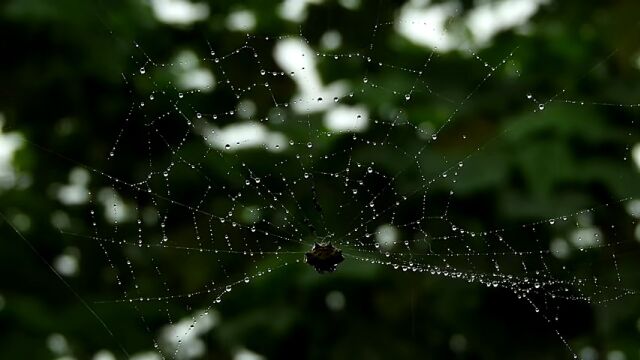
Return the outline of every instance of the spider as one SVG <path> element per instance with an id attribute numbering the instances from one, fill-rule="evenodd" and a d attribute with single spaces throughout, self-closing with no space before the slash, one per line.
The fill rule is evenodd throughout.
<path id="1" fill-rule="evenodd" d="M 312 266 L 319 273 L 332 272 L 336 270 L 338 264 L 344 260 L 341 250 L 332 245 L 331 242 L 326 243 L 320 242 L 322 243 L 315 243 L 310 251 L 304 254 L 306 263 Z"/>

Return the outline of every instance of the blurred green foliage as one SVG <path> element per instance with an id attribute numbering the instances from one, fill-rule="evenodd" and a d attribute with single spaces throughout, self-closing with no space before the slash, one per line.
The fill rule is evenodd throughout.
<path id="1" fill-rule="evenodd" d="M 63 334 L 75 359 L 89 359 L 103 348 L 124 359 L 119 343 L 131 354 L 153 350 L 153 341 L 171 313 L 174 322 L 213 303 L 211 296 L 131 305 L 98 301 L 123 298 L 115 279 L 115 271 L 126 273 L 125 257 L 143 269 L 135 282 L 155 296 L 165 295 L 165 279 L 174 295 L 200 290 L 214 279 L 222 285 L 257 270 L 276 268 L 273 272 L 236 289 L 214 308 L 220 322 L 203 336 L 207 351 L 203 358 L 230 358 L 243 346 L 270 359 L 296 358 L 437 359 L 554 359 L 572 356 L 554 331 L 558 330 L 577 353 L 589 346 L 604 357 L 609 351 L 621 351 L 629 358 L 638 358 L 640 299 L 631 295 L 602 305 L 574 302 L 547 304 L 543 314 L 559 314 L 559 325 L 551 326 L 526 303 L 509 292 L 444 277 L 402 272 L 364 262 L 346 261 L 335 273 L 322 276 L 297 263 L 276 270 L 281 258 L 167 252 L 129 248 L 111 252 L 112 268 L 94 239 L 63 234 L 51 223 L 67 221 L 66 232 L 93 235 L 88 205 L 64 205 L 56 198 L 56 189 L 68 182 L 71 169 L 84 165 L 130 182 L 141 181 L 147 173 L 148 156 L 140 142 L 146 119 L 137 112 L 125 122 L 131 103 L 153 85 L 129 75 L 144 65 L 146 54 L 156 63 L 170 63 L 180 49 L 193 49 L 198 56 L 209 54 L 209 43 L 222 55 L 243 46 L 247 34 L 226 29 L 226 16 L 235 9 L 250 9 L 257 16 L 256 37 L 303 34 L 315 50 L 326 30 L 337 30 L 344 38 L 339 53 L 368 52 L 374 24 L 392 21 L 403 2 L 364 2 L 354 11 L 332 1 L 309 5 L 306 20 L 300 24 L 280 19 L 275 1 L 210 2 L 210 18 L 189 26 L 171 26 L 157 21 L 147 2 L 13 0 L 0 5 L 4 54 L 1 67 L 0 110 L 5 118 L 3 132 L 20 132 L 26 140 L 13 161 L 17 173 L 29 178 L 28 184 L 0 190 L 0 211 L 9 217 L 49 263 L 71 248 L 80 253 L 80 272 L 66 281 L 105 319 L 113 338 L 4 221 L 0 225 L 2 268 L 0 324 L 0 359 L 45 359 L 57 357 L 46 344 L 52 334 Z M 376 140 L 390 134 L 391 147 L 351 146 L 346 137 L 314 137 L 314 159 L 302 159 L 307 167 L 332 172 L 339 168 L 318 160 L 324 154 L 366 163 L 373 161 L 393 178 L 398 193 L 418 192 L 424 184 L 470 154 L 455 184 L 435 182 L 428 192 L 433 209 L 443 210 L 450 189 L 456 193 L 448 214 L 473 231 L 515 227 L 609 203 L 609 207 L 594 212 L 594 221 L 616 250 L 618 273 L 608 253 L 550 261 L 550 266 L 568 266 L 576 276 L 613 280 L 620 272 L 625 288 L 638 289 L 640 268 L 638 247 L 633 237 L 635 222 L 624 210 L 620 199 L 638 196 L 638 172 L 630 158 L 630 147 L 638 142 L 637 107 L 600 106 L 593 103 L 637 104 L 640 97 L 638 1 L 592 2 L 569 0 L 544 4 L 524 31 L 502 31 L 478 56 L 494 65 L 506 57 L 509 61 L 484 82 L 488 69 L 466 52 L 438 53 L 426 68 L 424 80 L 439 96 L 418 90 L 410 103 L 380 87 L 359 92 L 364 72 L 371 83 L 407 92 L 416 81 L 416 74 L 356 61 L 318 63 L 325 83 L 346 78 L 355 90 L 354 101 L 366 104 L 375 118 L 390 120 L 402 109 L 401 120 L 419 126 L 427 120 L 436 129 L 454 118 L 420 156 L 421 174 L 411 156 L 427 142 L 404 128 L 387 132 L 374 127 L 367 135 Z M 258 174 L 301 173 L 293 154 L 275 155 L 256 149 L 239 152 L 236 158 L 204 163 L 202 171 L 217 188 L 205 207 L 225 209 L 243 180 L 237 169 L 242 161 Z M 391 27 L 381 27 L 370 55 L 386 64 L 419 69 L 431 52 L 399 36 Z M 335 215 L 344 198 L 328 181 L 317 179 L 319 202 L 333 230 L 342 235 L 353 228 L 349 217 Z M 178 163 L 172 174 L 172 197 L 194 206 L 202 196 L 203 178 Z M 546 248 L 553 238 L 566 236 L 567 228 L 521 230 L 505 236 L 515 249 Z M 268 125 L 300 143 L 312 134 L 322 133 L 320 113 Z M 171 207 L 171 237 L 195 245 L 192 212 Z M 193 102 L 213 112 L 228 109 L 238 100 L 222 87 L 211 95 L 193 95 Z M 252 84 L 260 75 L 241 59 L 223 64 L 235 84 Z M 419 195 L 396 219 L 398 223 L 413 221 L 423 209 Z M 528 92 L 540 99 L 581 99 L 586 105 L 553 101 L 541 112 L 525 96 Z M 204 146 L 188 142 L 180 152 L 185 159 L 203 160 Z M 288 101 L 296 90 L 292 83 L 284 81 L 273 84 L 279 101 Z M 259 93 L 251 94 L 261 117 L 272 111 L 271 99 Z M 325 303 L 332 290 L 344 294 L 345 308 L 334 312 Z M 304 212 L 314 215 L 309 189 L 296 188 Z M 264 68 L 277 69 L 270 56 L 273 43 L 263 42 L 260 49 Z M 167 164 L 174 158 L 160 147 L 152 154 L 153 164 Z M 171 141 L 178 141 L 185 127 L 161 125 Z M 89 189 L 96 190 L 114 182 L 92 173 Z M 106 157 L 123 127 L 124 131 L 115 160 Z M 151 202 L 129 191 L 127 201 L 144 206 Z M 229 231 L 233 242 L 251 248 L 252 241 Z M 169 82 L 172 72 L 148 66 L 159 78 Z M 121 234 L 136 235 L 136 226 L 123 224 Z M 462 107 L 458 104 L 478 83 L 482 84 Z M 155 275 L 151 258 L 162 264 L 162 276 Z M 295 210 L 292 198 L 281 204 Z M 464 13 L 475 4 L 463 1 Z M 274 167 L 282 158 L 288 166 Z"/>

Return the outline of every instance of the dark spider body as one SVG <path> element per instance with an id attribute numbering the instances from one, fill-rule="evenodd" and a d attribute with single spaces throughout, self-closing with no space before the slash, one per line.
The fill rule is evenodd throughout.
<path id="1" fill-rule="evenodd" d="M 305 254 L 305 259 L 306 263 L 312 266 L 319 273 L 332 272 L 336 270 L 338 264 L 345 260 L 341 251 L 330 243 L 315 243 L 311 250 Z"/>

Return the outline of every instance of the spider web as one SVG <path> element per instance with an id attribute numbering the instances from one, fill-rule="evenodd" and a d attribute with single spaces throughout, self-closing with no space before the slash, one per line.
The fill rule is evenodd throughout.
<path id="1" fill-rule="evenodd" d="M 501 169 L 482 168 L 501 149 L 517 145 L 520 134 L 546 118 L 542 115 L 553 111 L 558 122 L 564 108 L 599 106 L 630 113 L 638 106 L 582 100 L 561 88 L 540 95 L 519 87 L 518 48 L 500 49 L 485 57 L 473 50 L 461 50 L 461 59 L 453 59 L 434 49 L 406 59 L 398 56 L 388 39 L 397 39 L 396 22 L 374 24 L 370 43 L 352 49 L 326 50 L 303 34 L 269 37 L 251 35 L 234 45 L 203 42 L 203 48 L 168 62 L 157 61 L 138 44 L 133 70 L 123 75 L 132 104 L 115 137 L 107 156 L 114 164 L 130 163 L 133 168 L 92 169 L 98 183 L 91 192 L 90 233 L 65 235 L 90 239 L 103 254 L 117 295 L 98 303 L 132 307 L 161 358 L 189 358 L 189 347 L 184 345 L 231 294 L 284 271 L 313 272 L 302 256 L 317 242 L 332 242 L 346 257 L 336 270 L 356 272 L 368 267 L 444 278 L 505 290 L 530 306 L 574 357 L 579 357 L 559 329 L 561 307 L 576 303 L 603 304 L 637 293 L 624 283 L 623 267 L 616 255 L 634 248 L 628 228 L 637 221 L 625 211 L 633 193 L 595 203 L 583 199 L 581 208 L 558 209 L 557 217 L 539 219 L 520 208 L 507 224 L 493 224 L 485 214 L 496 210 L 489 201 L 485 209 L 468 196 L 475 186 Z M 515 88 L 509 95 L 510 106 L 527 117 L 489 121 L 475 118 L 472 111 L 487 98 L 506 95 L 491 82 L 508 77 Z M 169 340 L 157 335 L 158 320 L 149 320 L 148 309 L 159 310 L 165 322 L 176 327 Z M 214 83 L 186 86 L 184 73 L 204 69 L 213 75 Z M 454 69 L 469 73 L 466 83 L 451 85 L 446 74 Z M 603 273 L 584 273 L 577 270 L 583 262 L 602 264 Z M 416 118 L 417 110 L 426 108 L 431 119 Z M 377 98 L 394 99 L 391 103 L 376 104 Z M 573 238 L 573 243 L 556 240 L 558 236 Z M 192 314 L 187 324 L 180 320 L 186 314 Z M 176 269 L 188 269 L 189 278 Z"/>

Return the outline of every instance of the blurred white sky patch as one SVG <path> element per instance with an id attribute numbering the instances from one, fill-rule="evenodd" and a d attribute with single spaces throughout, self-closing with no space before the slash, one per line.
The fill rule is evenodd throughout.
<path id="1" fill-rule="evenodd" d="M 632 216 L 636 218 L 640 218 L 640 200 L 638 199 L 632 199 L 626 203 L 626 208 L 628 213 Z"/>
<path id="2" fill-rule="evenodd" d="M 104 213 L 106 220 L 112 223 L 126 221 L 131 219 L 133 212 L 130 206 L 126 205 L 124 201 L 118 193 L 111 188 L 103 188 L 98 193 L 98 201 L 104 206 Z"/>
<path id="3" fill-rule="evenodd" d="M 21 135 L 16 132 L 4 133 L 3 128 L 5 120 L 4 114 L 0 113 L 0 190 L 14 187 L 19 177 L 12 163 L 14 158 L 15 152 L 23 146 L 23 139 Z"/>
<path id="4" fill-rule="evenodd" d="M 449 20 L 462 10 L 458 1 L 451 1 L 432 5 L 430 0 L 413 0 L 406 3 L 401 9 L 397 18 L 396 31 L 414 43 L 444 52 L 458 49 L 462 50 L 486 46 L 497 33 L 524 25 L 538 10 L 541 5 L 546 4 L 549 0 L 514 0 L 488 1 L 482 2 L 469 11 L 462 21 L 463 26 L 471 33 L 473 39 L 471 45 L 462 35 L 462 29 L 451 29 L 448 25 Z"/>
<path id="5" fill-rule="evenodd" d="M 459 46 L 460 40 L 451 32 L 446 29 L 447 21 L 461 10 L 460 5 L 456 2 L 452 1 L 444 3 L 429 5 L 430 0 L 420 1 L 413 0 L 408 2 L 401 8 L 395 25 L 396 31 L 414 43 L 432 48 L 436 48 L 440 51 L 445 52 L 455 49 Z"/>
<path id="6" fill-rule="evenodd" d="M 296 84 L 299 91 L 294 97 L 292 106 L 294 110 L 299 113 L 311 113 L 325 110 L 335 105 L 333 98 L 345 96 L 348 88 L 346 82 L 340 81 L 324 86 L 317 69 L 316 56 L 314 51 L 301 38 L 289 38 L 278 41 L 274 50 L 274 57 L 277 64 L 285 71 L 290 74 L 291 78 Z"/>
<path id="7" fill-rule="evenodd" d="M 622 350 L 612 350 L 607 353 L 607 355 L 606 359 L 609 360 L 626 360 L 627 358 L 625 354 Z"/>
<path id="8" fill-rule="evenodd" d="M 203 340 L 198 337 L 208 332 L 219 323 L 218 315 L 209 311 L 200 311 L 191 317 L 182 319 L 174 324 L 164 326 L 161 330 L 160 337 L 160 341 L 167 350 L 173 353 L 178 350 L 175 356 L 176 360 L 185 360 L 202 357 L 206 350 L 206 345 Z"/>
<path id="9" fill-rule="evenodd" d="M 147 351 L 149 352 L 144 352 L 135 354 L 130 357 L 129 360 L 162 360 L 162 357 L 158 354 L 157 353 L 152 351 Z"/>
<path id="10" fill-rule="evenodd" d="M 554 238 L 550 243 L 550 250 L 551 252 L 556 258 L 563 259 L 567 258 L 570 255 L 571 249 L 569 245 L 564 239 L 560 238 Z"/>
<path id="11" fill-rule="evenodd" d="M 53 333 L 47 337 L 46 342 L 47 346 L 51 352 L 57 355 L 63 355 L 69 352 L 69 345 L 66 338 L 61 334 L 57 333 Z"/>
<path id="12" fill-rule="evenodd" d="M 328 129 L 339 132 L 344 132 L 348 131 L 355 132 L 359 132 L 365 130 L 368 125 L 368 112 L 365 106 L 353 106 L 339 105 L 327 111 L 324 117 L 324 124 Z"/>
<path id="13" fill-rule="evenodd" d="M 294 22 L 301 22 L 305 20 L 307 16 L 307 6 L 311 4 L 318 4 L 322 3 L 322 0 L 284 0 L 278 8 L 278 13 L 281 18 Z"/>
<path id="14" fill-rule="evenodd" d="M 485 45 L 499 32 L 523 25 L 538 11 L 539 7 L 548 2 L 545 0 L 505 0 L 496 2 L 487 2 L 480 5 L 471 10 L 466 20 L 467 25 L 474 37 L 476 45 L 481 47 Z"/>
<path id="15" fill-rule="evenodd" d="M 322 47 L 326 50 L 335 50 L 341 46 L 342 42 L 342 35 L 336 30 L 331 30 L 324 33 L 320 39 L 320 43 Z"/>
<path id="16" fill-rule="evenodd" d="M 636 165 L 636 166 L 640 171 L 640 143 L 638 144 L 636 144 L 632 149 L 632 156 L 633 160 Z"/>
<path id="17" fill-rule="evenodd" d="M 572 232 L 570 239 L 572 243 L 576 248 L 583 249 L 589 248 L 597 246 L 601 244 L 601 232 L 598 228 L 592 227 L 587 227 L 585 228 L 577 229 Z"/>
<path id="18" fill-rule="evenodd" d="M 92 360 L 117 360 L 114 354 L 107 350 L 100 350 L 93 356 Z"/>
<path id="19" fill-rule="evenodd" d="M 398 240 L 398 232 L 396 228 L 392 225 L 388 224 L 380 225 L 376 230 L 376 234 L 375 235 L 377 243 L 384 249 L 390 249 Z"/>
<path id="20" fill-rule="evenodd" d="M 223 128 L 219 128 L 208 123 L 204 123 L 198 126 L 198 130 L 202 136 L 206 138 L 207 143 L 213 148 L 226 151 L 235 151 L 243 149 L 265 146 L 267 150 L 275 152 L 281 151 L 288 146 L 287 139 L 283 134 L 275 131 L 271 131 L 265 126 L 257 122 L 249 121 L 231 124 Z"/>
<path id="21" fill-rule="evenodd" d="M 90 178 L 88 171 L 83 168 L 77 167 L 72 169 L 69 175 L 69 184 L 67 185 L 60 186 L 57 191 L 57 197 L 59 201 L 66 205 L 78 205 L 86 203 L 89 200 L 88 185 Z"/>
<path id="22" fill-rule="evenodd" d="M 178 65 L 175 69 L 178 85 L 182 90 L 190 90 L 195 89 L 207 92 L 213 90 L 215 84 L 215 80 L 214 76 L 209 69 L 202 67 L 196 54 L 190 50 L 182 50 L 176 57 L 175 61 Z"/>
<path id="23" fill-rule="evenodd" d="M 338 2 L 345 8 L 353 10 L 359 8 L 361 3 L 360 4 L 360 0 L 339 0 Z"/>
<path id="24" fill-rule="evenodd" d="M 346 81 L 337 81 L 325 86 L 317 69 L 316 56 L 310 47 L 300 38 L 290 38 L 278 41 L 274 51 L 274 57 L 277 64 L 288 73 L 297 86 L 298 92 L 293 96 L 292 107 L 295 112 L 304 114 L 327 111 L 324 117 L 324 124 L 329 130 L 338 132 L 349 131 L 363 131 L 368 125 L 368 113 L 365 107 L 361 105 L 345 105 L 338 103 L 339 99 L 346 95 L 349 87 Z"/>
<path id="25" fill-rule="evenodd" d="M 150 3 L 153 10 L 154 14 L 159 21 L 169 24 L 178 25 L 189 25 L 197 21 L 201 21 L 207 19 L 209 15 L 209 8 L 208 4 L 201 2 L 194 3 L 187 0 L 151 0 Z"/>
<path id="26" fill-rule="evenodd" d="M 266 358 L 250 350 L 246 349 L 241 349 L 237 351 L 236 350 L 233 360 L 265 360 Z"/>
<path id="27" fill-rule="evenodd" d="M 256 105 L 252 100 L 248 99 L 242 99 L 238 104 L 236 110 L 236 114 L 237 112 L 238 116 L 244 119 L 249 119 L 255 115 L 257 110 L 257 106 Z"/>
<path id="28" fill-rule="evenodd" d="M 257 20 L 255 15 L 252 11 L 248 10 L 237 10 L 229 14 L 226 20 L 226 25 L 229 30 L 234 31 L 239 31 L 248 32 L 254 29 L 256 25 Z"/>
<path id="29" fill-rule="evenodd" d="M 61 275 L 69 277 L 70 276 L 74 276 L 78 273 L 79 267 L 80 253 L 78 249 L 74 247 L 70 247 L 65 249 L 63 253 L 56 257 L 53 262 L 53 266 Z"/>

